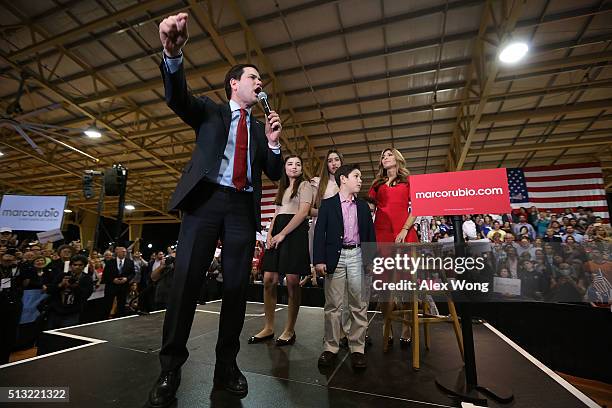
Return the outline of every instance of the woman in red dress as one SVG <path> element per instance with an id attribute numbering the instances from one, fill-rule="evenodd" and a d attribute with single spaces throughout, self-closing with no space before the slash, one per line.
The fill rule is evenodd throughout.
<path id="1" fill-rule="evenodd" d="M 410 198 L 409 172 L 404 158 L 398 150 L 393 148 L 387 148 L 382 152 L 377 175 L 369 192 L 369 196 L 376 201 L 375 223 L 374 221 L 377 242 L 384 243 L 419 242 L 418 236 L 414 227 L 415 217 L 411 215 L 409 210 Z M 410 345 L 410 327 L 405 323 L 402 327 L 402 335 L 400 339 L 400 347 L 406 347 Z M 383 312 L 385 316 L 393 310 L 393 302 L 383 306 Z M 388 340 L 390 345 L 393 339 L 391 336 Z"/>

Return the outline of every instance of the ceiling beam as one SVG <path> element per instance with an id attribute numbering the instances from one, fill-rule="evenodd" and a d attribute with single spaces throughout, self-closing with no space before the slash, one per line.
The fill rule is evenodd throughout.
<path id="1" fill-rule="evenodd" d="M 564 93 L 570 90 L 576 90 L 594 88 L 612 87 L 612 78 L 593 81 L 558 85 L 545 88 L 528 89 L 504 93 L 494 94 L 489 97 L 490 103 L 506 99 L 515 99 L 536 96 L 548 95 L 556 93 Z M 181 123 L 137 131 L 132 131 L 128 134 L 132 140 L 165 134 L 192 130 L 189 126 Z M 388 94 L 373 95 L 361 99 L 361 102 L 372 102 L 394 98 L 431 93 L 435 90 L 431 85 L 426 87 L 414 88 Z M 313 105 L 304 106 L 295 108 L 294 112 L 307 112 L 334 107 L 347 106 L 354 104 L 354 99 L 348 99 Z M 465 99 L 442 100 L 434 104 L 434 109 L 451 108 L 459 107 L 463 104 L 476 104 L 480 101 L 478 97 L 473 96 Z M 438 92 L 453 90 L 460 86 L 462 82 L 455 82 L 447 84 L 439 84 Z M 427 111 L 433 106 L 429 104 L 410 108 L 402 113 Z M 385 116 L 388 111 L 370 113 L 372 117 Z M 296 124 L 286 124 L 284 128 L 288 128 Z M 322 119 L 316 119 L 315 122 L 323 123 Z M 325 118 L 332 120 L 336 118 Z M 172 116 L 162 119 L 168 119 Z"/>
<path id="2" fill-rule="evenodd" d="M 397 23 L 407 23 L 411 20 L 425 16 L 444 12 L 446 6 L 442 4 L 393 16 L 386 16 L 380 20 L 372 21 L 338 29 L 267 47 L 262 50 L 267 54 L 278 52 L 312 43 L 323 39 L 361 32 L 386 25 Z M 521 20 L 516 26 L 520 28 L 532 27 L 605 13 L 612 11 L 612 4 L 608 3 L 600 7 L 590 6 L 547 15 L 543 19 L 531 18 Z M 117 67 L 117 63 L 122 64 L 128 64 L 149 57 L 159 51 L 155 50 L 148 50 L 143 53 L 131 56 L 123 60 L 101 65 L 93 68 L 98 71 Z M 104 38 L 103 35 L 115 34 L 124 31 L 124 28 L 106 30 L 100 33 L 66 44 L 66 48 L 77 47 Z M 285 16 L 321 5 L 334 2 L 338 0 L 318 0 L 279 10 Z M 448 4 L 448 11 L 471 7 L 485 2 L 482 0 L 471 0 L 469 1 L 455 1 Z M 263 22 L 267 22 L 279 15 L 278 11 L 247 20 L 249 26 Z M 477 31 L 472 31 L 448 36 L 445 42 L 461 40 L 472 40 Z M 240 24 L 232 24 L 219 29 L 220 36 L 229 35 L 241 30 Z M 168 8 L 153 17 L 160 18 L 168 14 L 186 10 L 188 7 Z M 151 21 L 148 16 L 143 19 L 127 22 L 134 26 L 140 26 Z M 206 40 L 210 37 L 204 33 L 191 38 L 192 43 Z M 69 76 L 64 80 L 71 81 L 82 77 Z M 49 58 L 53 53 L 43 53 L 40 58 Z M 429 46 L 437 46 L 439 43 L 432 43 L 428 45 L 422 43 L 420 47 Z M 32 63 L 35 59 L 29 59 L 22 62 L 26 64 Z M 247 56 L 242 54 L 237 57 L 239 61 Z M 6 69 L 0 69 L 0 73 L 6 73 Z M 74 75 L 87 75 L 78 73 Z M 491 33 L 492 29 L 487 30 Z"/>
<path id="3" fill-rule="evenodd" d="M 415 122 L 371 127 L 313 134 L 309 135 L 313 145 L 319 154 L 324 154 L 320 149 L 328 149 L 327 145 L 322 147 L 313 143 L 327 141 L 330 137 L 334 138 L 338 147 L 350 145 L 354 142 L 341 142 L 342 138 L 353 135 L 360 135 L 364 133 L 389 133 L 392 129 L 398 133 L 398 139 L 407 138 L 414 141 L 427 139 L 427 135 L 415 135 L 413 131 L 408 137 L 400 133 L 414 129 L 423 128 L 430 125 L 430 121 Z M 531 122 L 524 125 L 525 130 L 534 129 L 544 129 L 552 125 L 560 128 L 579 125 L 590 122 L 593 117 L 555 119 L 552 123 L 551 121 Z M 518 131 L 524 126 L 519 125 L 505 125 L 485 129 L 481 128 L 477 130 L 476 134 L 481 134 Z M 18 161 L 23 162 L 28 159 L 27 156 L 18 155 L 13 157 L 9 156 L 2 159 L 3 164 Z M 435 120 L 432 126 L 437 127 L 450 125 L 454 124 L 454 119 L 449 118 Z M 187 152 L 171 156 L 177 166 L 182 166 L 178 162 L 189 158 L 191 153 Z M 581 132 L 563 132 L 552 136 L 577 137 Z M 612 114 L 597 117 L 600 122 L 612 121 Z M 431 136 L 435 137 L 448 138 L 452 133 L 442 132 Z M 109 153 L 97 154 L 100 159 L 116 155 L 113 151 Z M 129 163 L 133 166 L 148 162 L 144 160 L 133 160 Z M 593 130 L 584 135 L 599 135 L 602 130 Z M 167 128 L 167 132 L 178 133 L 182 128 Z M 188 146 L 192 144 L 192 140 L 187 140 L 176 145 Z M 375 143 L 384 142 L 390 142 L 391 138 L 387 137 L 382 139 L 377 139 Z M 119 143 L 118 141 L 106 142 L 106 146 L 112 146 Z M 160 172 L 164 172 L 164 168 L 152 167 Z M 492 140 L 487 143 L 497 143 L 499 140 Z M 531 135 L 529 137 L 520 140 L 531 140 Z M 482 143 L 475 140 L 476 144 Z M 126 154 L 132 153 L 128 150 Z M 141 169 L 134 169 L 138 172 Z M 523 110 L 519 115 L 523 115 Z M 508 141 L 513 141 L 511 137 Z M 181 123 L 179 126 L 184 127 Z"/>
<path id="4" fill-rule="evenodd" d="M 73 29 L 64 32 L 58 35 L 33 44 L 23 48 L 8 55 L 8 58 L 12 60 L 19 60 L 26 56 L 36 53 L 55 46 L 61 46 L 67 41 L 94 31 L 135 15 L 141 14 L 147 10 L 163 5 L 168 0 L 146 0 L 142 2 L 125 8 L 117 12 L 97 19 L 89 23 L 85 24 L 79 25 Z"/>
<path id="5" fill-rule="evenodd" d="M 606 137 L 595 139 L 586 139 L 582 138 L 578 140 L 566 141 L 558 141 L 554 139 L 546 143 L 525 144 L 516 144 L 511 146 L 495 147 L 480 149 L 473 149 L 469 151 L 468 156 L 492 155 L 527 152 L 549 150 L 556 150 L 568 148 L 576 148 L 596 146 L 612 146 L 612 132 L 606 129 L 610 135 Z"/>
<path id="6" fill-rule="evenodd" d="M 82 179 L 82 174 L 76 170 L 62 166 L 62 165 L 55 163 L 44 158 L 42 156 L 36 155 L 20 148 L 19 146 L 12 145 L 0 140 L 0 144 L 8 147 L 32 158 L 44 164 L 45 166 L 57 169 L 62 171 L 69 175 Z M 157 208 L 149 204 L 136 199 L 131 195 L 125 195 L 128 199 L 150 209 L 150 210 L 158 212 L 162 214 L 167 214 L 166 210 L 161 208 Z"/>
<path id="7" fill-rule="evenodd" d="M 500 68 L 500 64 L 496 58 L 492 59 L 488 64 L 485 58 L 486 35 L 486 28 L 490 20 L 497 22 L 494 6 L 500 3 L 487 2 L 484 9 L 478 37 L 474 44 L 472 65 L 469 73 L 465 95 L 474 91 L 480 99 L 474 110 L 470 110 L 468 105 L 464 105 L 458 112 L 448 157 L 448 170 L 457 171 L 462 169 L 474 135 L 484 115 L 484 111 Z M 499 23 L 495 30 L 497 34 L 497 44 L 502 45 L 506 42 L 514 30 L 526 0 L 512 1 L 511 10 L 506 10 L 506 3 L 501 3 Z M 472 82 L 471 76 L 476 78 L 477 82 Z"/>
<path id="8" fill-rule="evenodd" d="M 247 22 L 236 0 L 228 0 L 230 7 L 233 11 L 246 35 L 246 42 L 254 48 L 261 64 L 264 68 L 266 73 L 270 76 L 274 92 L 278 101 L 287 101 L 287 98 L 269 60 L 262 50 L 261 46 Z M 314 154 L 314 149 L 308 137 L 298 124 L 299 135 L 294 135 L 294 138 L 303 138 L 307 149 L 308 157 L 303 157 L 306 162 L 304 168 L 304 172 L 309 179 L 313 177 L 320 164 L 320 158 Z M 296 115 L 291 105 L 287 102 L 287 109 L 292 122 L 296 122 Z M 283 123 L 283 129 L 287 128 Z M 294 153 L 300 154 L 299 151 Z"/>
<path id="9" fill-rule="evenodd" d="M 174 173 L 178 176 L 181 172 L 167 163 L 158 155 L 143 148 L 129 139 L 124 132 L 115 129 L 111 123 L 104 120 L 93 112 L 84 107 L 80 106 L 71 95 L 59 87 L 51 84 L 43 76 L 36 73 L 31 69 L 12 60 L 5 52 L 0 50 L 0 58 L 7 62 L 9 65 L 19 72 L 21 77 L 27 77 L 33 80 L 44 88 L 52 92 L 61 99 L 60 103 L 66 104 L 87 117 L 97 122 L 114 133 L 124 141 L 127 145 L 139 149 L 142 154 L 151 156 L 160 162 Z M 84 69 L 90 69 L 81 59 L 62 49 L 61 50 Z M 23 18 L 22 13 L 12 5 L 7 6 L 13 14 Z M 93 77 L 113 88 L 114 86 L 111 82 L 99 77 L 94 73 Z M 42 35 L 46 37 L 46 32 L 41 28 L 32 28 Z M 113 162 L 106 164 L 110 166 Z"/>

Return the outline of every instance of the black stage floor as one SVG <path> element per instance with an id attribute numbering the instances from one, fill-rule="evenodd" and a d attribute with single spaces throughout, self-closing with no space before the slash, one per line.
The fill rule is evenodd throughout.
<path id="1" fill-rule="evenodd" d="M 432 325 L 430 351 L 421 350 L 421 370 L 415 373 L 411 366 L 411 350 L 400 349 L 398 343 L 384 355 L 381 346 L 382 320 L 379 314 L 371 314 L 370 333 L 374 343 L 367 351 L 368 368 L 362 372 L 354 372 L 346 352 L 341 350 L 335 368 L 322 374 L 317 367 L 317 358 L 322 350 L 323 314 L 320 308 L 301 308 L 296 328 L 297 342 L 292 346 L 278 348 L 272 342 L 252 345 L 247 344 L 248 337 L 262 329 L 263 304 L 248 303 L 238 362 L 249 383 L 249 395 L 241 401 L 222 392 L 211 393 L 215 345 L 220 304 L 215 302 L 198 307 L 188 346 L 191 355 L 183 368 L 182 383 L 178 393 L 177 407 L 448 407 L 460 405 L 439 391 L 434 381 L 437 375 L 460 369 L 462 364 L 451 325 L 446 323 Z M 70 386 L 70 400 L 69 404 L 47 403 L 19 403 L 2 405 L 18 407 L 144 407 L 149 390 L 159 374 L 158 352 L 164 311 L 144 316 L 135 316 L 73 327 L 43 334 L 41 347 L 49 349 L 71 348 L 3 366 L 0 370 L 0 387 Z M 558 408 L 593 407 L 597 405 L 490 326 L 474 325 L 474 332 L 478 374 L 482 382 L 503 384 L 514 391 L 515 401 L 502 406 L 489 401 L 489 406 Z M 280 305 L 276 320 L 277 336 L 283 326 L 286 316 L 285 306 Z"/>

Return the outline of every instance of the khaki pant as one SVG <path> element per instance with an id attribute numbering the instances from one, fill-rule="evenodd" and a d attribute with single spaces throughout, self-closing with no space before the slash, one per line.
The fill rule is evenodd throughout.
<path id="1" fill-rule="evenodd" d="M 333 274 L 329 274 L 325 279 L 325 305 L 324 309 L 325 327 L 324 350 L 337 353 L 339 349 L 339 341 L 342 335 L 346 331 L 350 351 L 363 353 L 365 346 L 365 336 L 368 323 L 367 318 L 367 309 L 369 302 L 369 280 L 364 273 L 361 254 L 361 248 L 342 249 L 338 265 Z M 346 309 L 348 313 L 348 321 L 343 325 L 342 318 L 342 312 L 345 295 L 346 295 L 348 304 Z"/>

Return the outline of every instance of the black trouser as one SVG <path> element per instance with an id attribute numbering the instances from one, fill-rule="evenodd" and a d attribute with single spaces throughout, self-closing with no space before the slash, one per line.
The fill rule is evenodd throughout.
<path id="1" fill-rule="evenodd" d="M 197 208 L 185 210 L 180 229 L 173 284 L 169 296 L 163 331 L 163 341 L 160 356 L 162 371 L 174 370 L 180 367 L 186 360 L 189 354 L 186 347 L 195 312 L 196 304 L 205 273 L 211 263 L 218 239 L 223 240 L 222 263 L 224 288 L 216 349 L 217 363 L 228 364 L 234 363 L 240 347 L 239 338 L 244 322 L 246 305 L 246 294 L 255 241 L 255 229 L 252 194 L 234 192 L 212 185 L 203 185 L 195 196 L 200 204 Z"/>
<path id="2" fill-rule="evenodd" d="M 0 365 L 5 364 L 9 362 L 10 355 L 16 343 L 17 331 L 21 314 L 21 299 L 11 297 L 4 293 L 0 293 Z"/>
<path id="3" fill-rule="evenodd" d="M 105 287 L 105 304 L 106 312 L 105 317 L 106 319 L 111 312 L 114 298 L 116 297 L 117 301 L 117 307 L 115 317 L 120 317 L 125 315 L 125 307 L 127 296 L 129 289 L 129 282 L 125 282 L 127 283 L 118 285 L 113 283 L 107 283 Z"/>

